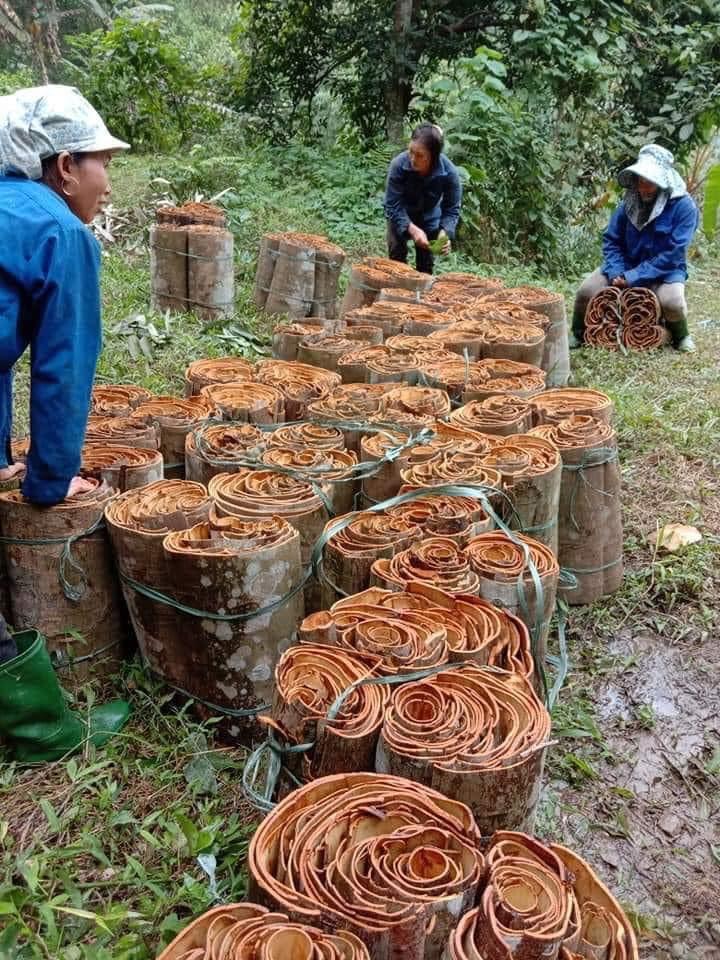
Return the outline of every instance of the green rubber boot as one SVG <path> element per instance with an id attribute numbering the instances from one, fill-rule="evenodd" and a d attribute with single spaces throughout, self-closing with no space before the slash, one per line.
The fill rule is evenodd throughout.
<path id="1" fill-rule="evenodd" d="M 69 708 L 53 668 L 43 637 L 34 629 L 14 634 L 19 656 L 0 664 L 0 736 L 10 744 L 15 760 L 25 763 L 54 761 L 82 747 L 88 738 L 96 746 L 101 746 L 123 727 L 130 714 L 129 703 L 119 700 L 91 709 L 89 725 Z"/>

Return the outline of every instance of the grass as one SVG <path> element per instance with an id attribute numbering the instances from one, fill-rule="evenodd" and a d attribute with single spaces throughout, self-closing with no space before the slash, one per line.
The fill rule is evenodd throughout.
<path id="1" fill-rule="evenodd" d="M 134 715 L 126 731 L 101 751 L 88 750 L 69 761 L 27 770 L 5 763 L 0 774 L 0 959 L 148 960 L 188 919 L 218 900 L 240 899 L 245 891 L 244 855 L 256 814 L 244 804 L 239 786 L 242 753 L 216 744 L 211 725 L 197 725 L 187 705 L 172 698 L 131 664 L 120 677 L 74 691 L 77 709 L 86 710 L 93 699 L 119 694 L 132 700 Z M 554 714 L 554 733 L 561 743 L 553 752 L 538 833 L 558 839 L 577 812 L 562 785 L 569 783 L 592 799 L 587 823 L 599 823 L 621 843 L 629 843 L 636 828 L 628 818 L 637 805 L 632 787 L 605 783 L 625 748 L 608 742 L 608 731 L 598 711 L 597 688 L 638 668 L 637 658 L 608 651 L 608 640 L 627 628 L 650 631 L 664 643 L 677 645 L 718 630 L 718 540 L 720 529 L 720 269 L 701 264 L 690 289 L 699 352 L 690 358 L 670 351 L 630 356 L 584 351 L 572 358 L 576 383 L 606 390 L 615 402 L 623 472 L 627 575 L 622 590 L 590 608 L 571 611 L 569 636 L 572 671 Z M 246 335 L 263 338 L 268 329 L 250 303 L 255 255 L 260 234 L 273 229 L 325 230 L 353 256 L 384 249 L 380 201 L 382 170 L 332 155 L 322 172 L 312 151 L 297 147 L 280 155 L 270 150 L 240 158 L 211 158 L 199 149 L 182 158 L 119 158 L 115 169 L 116 243 L 105 250 L 103 288 L 106 340 L 98 371 L 100 382 L 136 382 L 160 393 L 180 393 L 186 364 L 197 357 L 219 355 L 247 345 Z M 233 187 L 224 196 L 236 240 L 237 312 L 232 321 L 208 328 L 194 315 L 173 318 L 170 325 L 149 310 L 148 254 L 144 240 L 152 198 L 171 191 L 209 195 Z M 669 520 L 697 525 L 705 540 L 678 555 L 658 556 L 647 536 Z M 149 359 L 131 357 L 128 338 L 151 321 L 161 336 Z M 625 721 L 627 741 L 654 728 L 656 720 L 651 704 L 642 705 Z M 670 922 L 631 906 L 638 928 L 649 936 L 664 935 Z M 541 280 L 531 268 L 486 268 L 514 282 Z M 704 763 L 713 778 L 720 764 L 718 740 L 708 739 Z M 27 370 L 18 375 L 18 429 L 25 421 Z M 478 266 L 456 252 L 444 265 L 451 270 Z M 579 278 L 570 276 L 561 286 L 569 295 Z"/>

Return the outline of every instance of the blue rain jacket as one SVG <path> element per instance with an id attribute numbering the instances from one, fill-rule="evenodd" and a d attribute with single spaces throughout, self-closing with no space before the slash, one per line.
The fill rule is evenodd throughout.
<path id="1" fill-rule="evenodd" d="M 400 237 L 405 236 L 411 222 L 427 232 L 442 229 L 450 239 L 454 239 L 460 214 L 462 197 L 462 186 L 456 166 L 442 153 L 437 165 L 429 175 L 422 176 L 413 170 L 408 152 L 404 151 L 393 159 L 388 170 L 384 207 L 386 216 Z"/>
<path id="2" fill-rule="evenodd" d="M 30 446 L 22 492 L 29 500 L 41 505 L 52 505 L 64 499 L 70 481 L 80 468 L 81 453 L 90 405 L 92 385 L 102 337 L 99 281 L 100 247 L 88 228 L 74 215 L 64 201 L 46 185 L 20 177 L 0 176 L 0 463 L 6 462 L 12 427 L 12 367 L 29 346 L 31 355 Z"/>
<path id="3" fill-rule="evenodd" d="M 626 215 L 624 203 L 620 204 L 612 216 L 603 240 L 604 260 L 602 270 L 609 281 L 623 275 L 630 286 L 644 286 L 648 284 L 682 282 L 687 279 L 687 250 L 698 225 L 698 210 L 691 197 L 686 194 L 675 199 L 669 199 L 660 215 L 641 230 L 637 229 Z"/>

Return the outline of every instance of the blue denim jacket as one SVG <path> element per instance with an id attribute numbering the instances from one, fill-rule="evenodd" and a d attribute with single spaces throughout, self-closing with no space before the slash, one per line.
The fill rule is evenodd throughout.
<path id="1" fill-rule="evenodd" d="M 429 175 L 422 176 L 413 170 L 408 153 L 404 151 L 393 159 L 390 165 L 387 178 L 384 208 L 386 216 L 400 236 L 405 235 L 411 222 L 426 231 L 443 229 L 450 239 L 454 238 L 460 214 L 462 195 L 462 186 L 457 169 L 445 155 L 441 154 L 437 165 Z"/>
<path id="2" fill-rule="evenodd" d="M 641 286 L 651 283 L 684 282 L 687 278 L 687 250 L 698 225 L 699 216 L 697 208 L 691 197 L 687 194 L 675 199 L 669 199 L 660 215 L 639 231 L 626 215 L 623 202 L 615 211 L 604 235 L 603 244 L 604 260 L 602 270 L 610 282 L 623 274 L 629 286 Z"/>
<path id="3" fill-rule="evenodd" d="M 0 177 L 0 459 L 4 456 L 10 441 L 12 418 L 12 368 L 28 346 L 31 353 L 30 448 L 22 491 L 27 498 L 38 504 L 51 505 L 64 499 L 70 481 L 79 469 L 96 364 L 101 346 L 101 318 L 99 285 L 100 247 L 88 228 L 70 210 L 66 203 L 46 185 L 20 177 Z"/>

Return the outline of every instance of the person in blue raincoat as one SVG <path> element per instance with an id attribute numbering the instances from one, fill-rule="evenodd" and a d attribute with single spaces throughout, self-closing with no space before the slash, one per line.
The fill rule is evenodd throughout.
<path id="1" fill-rule="evenodd" d="M 0 99 L 0 481 L 23 474 L 22 493 L 31 502 L 48 507 L 89 487 L 78 474 L 96 364 L 101 345 L 100 248 L 88 227 L 109 195 L 108 165 L 114 153 L 129 146 L 111 135 L 97 113 L 75 88 L 50 85 L 22 90 Z M 12 374 L 15 362 L 30 348 L 30 446 L 26 465 L 13 464 L 10 446 L 12 427 Z"/>
<path id="2" fill-rule="evenodd" d="M 0 98 L 0 480 L 22 479 L 21 491 L 39 510 L 93 489 L 78 474 L 96 364 L 101 345 L 99 247 L 88 227 L 109 194 L 107 167 L 114 153 L 129 146 L 111 135 L 95 109 L 72 87 L 47 85 Z M 12 634 L 0 615 L 0 737 L 20 763 L 57 760 L 91 742 L 99 747 L 123 726 L 129 717 L 129 703 L 119 701 L 98 705 L 82 716 L 70 710 L 40 632 L 28 629 Z M 13 463 L 11 450 L 13 365 L 30 348 L 30 414 L 31 438 L 26 466 Z"/>
<path id="3" fill-rule="evenodd" d="M 445 254 L 449 253 L 461 212 L 462 187 L 457 168 L 443 153 L 444 139 L 442 130 L 437 125 L 425 122 L 420 124 L 413 130 L 408 148 L 391 161 L 388 172 L 384 205 L 387 222 L 388 256 L 395 261 L 408 262 L 408 240 L 412 240 L 416 249 L 416 270 L 427 273 L 433 273 L 434 259 L 429 243 L 439 238 L 444 241 L 441 252 Z"/>
<path id="4" fill-rule="evenodd" d="M 603 265 L 583 281 L 576 297 L 570 342 L 571 349 L 583 343 L 586 310 L 591 298 L 608 285 L 618 287 L 646 287 L 655 291 L 675 348 L 683 352 L 694 352 L 695 345 L 688 329 L 685 285 L 687 278 L 687 250 L 698 226 L 699 214 L 682 178 L 675 169 L 672 152 L 658 145 L 650 144 L 641 149 L 636 163 L 624 169 L 618 177 L 620 185 L 626 188 L 623 200 L 612 216 L 603 240 Z"/>

